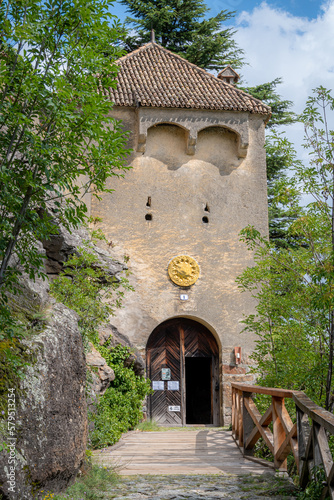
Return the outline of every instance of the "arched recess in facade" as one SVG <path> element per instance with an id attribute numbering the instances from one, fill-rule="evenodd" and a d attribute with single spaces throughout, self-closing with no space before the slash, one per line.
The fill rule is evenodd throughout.
<path id="1" fill-rule="evenodd" d="M 198 322 L 188 318 L 179 317 L 165 321 L 155 328 L 148 340 L 146 349 L 147 373 L 152 382 L 153 394 L 148 397 L 148 416 L 161 424 L 168 425 L 204 424 L 219 426 L 220 422 L 219 354 L 219 348 L 216 340 L 208 328 Z"/>

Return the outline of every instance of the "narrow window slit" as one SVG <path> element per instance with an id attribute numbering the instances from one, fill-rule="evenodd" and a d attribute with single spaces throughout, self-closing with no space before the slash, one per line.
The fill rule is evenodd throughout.
<path id="1" fill-rule="evenodd" d="M 151 197 L 149 196 L 147 200 L 146 206 L 149 207 L 151 207 Z"/>
<path id="2" fill-rule="evenodd" d="M 204 211 L 209 212 L 210 212 L 210 209 L 207 203 L 206 204 L 206 205 L 204 209 Z"/>
<path id="3" fill-rule="evenodd" d="M 152 214 L 146 214 L 145 216 L 145 220 L 150 221 L 152 220 Z"/>

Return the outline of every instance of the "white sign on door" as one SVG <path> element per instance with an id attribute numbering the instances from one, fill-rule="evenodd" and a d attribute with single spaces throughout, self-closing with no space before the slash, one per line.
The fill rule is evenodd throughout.
<path id="1" fill-rule="evenodd" d="M 167 384 L 167 389 L 173 391 L 179 391 L 179 381 L 168 381 Z"/>
<path id="2" fill-rule="evenodd" d="M 152 389 L 155 390 L 162 390 L 163 392 L 164 388 L 164 382 L 162 381 L 153 381 L 152 384 Z"/>
<path id="3" fill-rule="evenodd" d="M 180 406 L 168 406 L 168 411 L 173 412 L 180 412 L 181 410 L 180 411 Z"/>

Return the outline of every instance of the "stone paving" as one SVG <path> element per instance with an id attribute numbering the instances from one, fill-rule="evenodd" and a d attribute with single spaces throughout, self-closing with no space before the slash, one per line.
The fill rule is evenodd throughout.
<path id="1" fill-rule="evenodd" d="M 176 429 L 168 431 L 148 432 L 131 432 L 123 436 L 120 442 L 114 446 L 93 452 L 93 460 L 95 464 L 107 468 L 111 466 L 121 475 L 120 480 L 103 498 L 118 500 L 183 500 L 254 499 L 295 499 L 296 489 L 288 478 L 275 477 L 275 471 L 259 461 L 255 462 L 244 458 L 233 440 L 230 432 L 220 429 L 202 428 L 200 429 Z"/>
<path id="2" fill-rule="evenodd" d="M 123 476 L 120 481 L 106 497 L 115 500 L 208 500 L 232 499 L 239 500 L 256 500 L 283 499 L 287 500 L 295 498 L 295 488 L 289 480 L 284 478 L 276 478 L 270 473 L 265 473 L 261 475 L 244 475 L 240 476 L 229 474 L 207 475 L 171 475 L 159 476 L 153 475 Z"/>

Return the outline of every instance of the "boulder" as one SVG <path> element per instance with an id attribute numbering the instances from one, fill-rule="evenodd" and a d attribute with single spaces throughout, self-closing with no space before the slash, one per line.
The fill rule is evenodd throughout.
<path id="1" fill-rule="evenodd" d="M 126 335 L 121 334 L 115 326 L 111 324 L 107 324 L 109 325 L 105 325 L 99 329 L 99 334 L 100 344 L 103 345 L 109 340 L 109 347 L 114 347 L 120 345 L 128 347 L 131 353 L 129 357 L 125 362 L 125 366 L 132 366 L 134 371 L 136 375 L 141 376 L 145 375 L 145 363 L 139 351 L 134 346 Z"/>
<path id="2" fill-rule="evenodd" d="M 92 343 L 89 343 L 90 351 L 86 355 L 86 363 L 90 369 L 91 377 L 91 391 L 95 397 L 99 396 L 105 393 L 106 389 L 109 387 L 111 382 L 115 379 L 115 375 L 113 369 L 108 366 L 105 359 L 102 356 L 95 348 Z"/>
<path id="3" fill-rule="evenodd" d="M 48 283 L 41 280 L 32 283 L 26 277 L 22 281 L 22 286 L 27 292 L 23 295 L 17 296 L 14 306 L 20 313 L 33 307 L 35 314 L 44 315 L 42 332 L 31 336 L 26 342 L 35 353 L 35 362 L 27 368 L 26 376 L 22 382 L 23 395 L 20 400 L 16 399 L 16 419 L 15 424 L 16 452 L 15 488 L 13 492 L 8 478 L 10 450 L 0 452 L 0 490 L 6 499 L 25 500 L 45 498 L 47 491 L 60 492 L 73 482 L 85 458 L 88 427 L 85 392 L 86 368 L 82 337 L 78 327 L 76 313 L 61 304 L 47 298 Z M 10 436 L 5 432 L 2 441 L 11 443 Z"/>
<path id="4" fill-rule="evenodd" d="M 77 229 L 73 229 L 71 233 L 61 224 L 54 220 L 58 229 L 58 234 L 50 236 L 48 240 L 43 241 L 43 248 L 47 258 L 45 264 L 47 273 L 51 275 L 58 274 L 63 270 L 63 264 L 73 255 L 79 255 L 81 246 L 82 247 L 94 254 L 98 260 L 98 265 L 102 267 L 106 272 L 108 276 L 114 276 L 117 281 L 117 274 L 127 268 L 125 265 L 111 258 L 109 252 L 98 247 L 91 242 L 89 233 L 87 229 L 83 227 Z M 89 245 L 86 244 L 90 241 Z"/>

